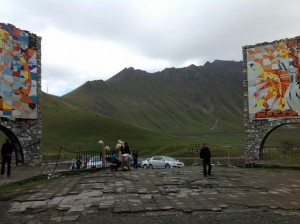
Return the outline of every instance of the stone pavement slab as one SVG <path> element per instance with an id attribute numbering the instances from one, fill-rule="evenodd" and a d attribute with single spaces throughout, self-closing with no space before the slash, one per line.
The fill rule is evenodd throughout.
<path id="1" fill-rule="evenodd" d="M 9 220 L 13 217 L 22 217 L 30 212 L 32 218 L 38 218 L 41 213 L 52 222 L 68 222 L 78 220 L 90 213 L 98 213 L 102 211 L 112 214 L 121 214 L 176 211 L 185 213 L 202 212 L 231 212 L 235 210 L 267 209 L 277 214 L 281 212 L 291 212 L 295 219 L 300 221 L 300 172 L 293 170 L 275 170 L 215 167 L 213 169 L 213 177 L 203 177 L 201 167 L 197 166 L 192 166 L 179 169 L 165 169 L 151 170 L 139 169 L 126 172 L 111 172 L 106 170 L 75 177 L 63 177 L 47 181 L 47 183 L 39 185 L 25 195 L 17 197 L 8 203 L 8 214 L 0 214 L 4 218 Z"/>

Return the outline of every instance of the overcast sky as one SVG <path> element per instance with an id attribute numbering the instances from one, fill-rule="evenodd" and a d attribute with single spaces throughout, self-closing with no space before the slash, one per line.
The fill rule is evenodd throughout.
<path id="1" fill-rule="evenodd" d="M 42 90 L 51 94 L 60 96 L 78 87 L 89 80 L 106 80 L 113 76 L 126 67 L 132 67 L 150 72 L 160 71 L 167 67 L 184 67 L 191 64 L 202 65 L 207 61 L 211 62 L 216 59 L 242 61 L 242 46 L 300 36 L 300 0 L 294 0 L 0 0 L 0 22 L 12 24 L 18 28 L 32 32 L 42 37 Z"/>

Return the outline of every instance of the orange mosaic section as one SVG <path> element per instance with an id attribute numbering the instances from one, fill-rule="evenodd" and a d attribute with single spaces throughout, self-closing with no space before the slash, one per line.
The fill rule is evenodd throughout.
<path id="1" fill-rule="evenodd" d="M 281 41 L 275 43 L 248 49 L 247 52 L 247 63 L 249 102 L 249 108 L 250 118 L 267 118 L 290 117 L 298 117 L 300 112 L 300 68 L 299 59 L 300 51 L 299 42 L 296 38 L 292 40 Z"/>
<path id="2" fill-rule="evenodd" d="M 299 116 L 299 114 L 295 111 L 288 109 L 287 109 L 283 111 L 278 109 L 276 110 L 269 110 L 265 109 L 267 110 L 262 110 L 258 112 L 255 114 L 255 118 L 262 118 L 279 117 L 292 117 Z"/>

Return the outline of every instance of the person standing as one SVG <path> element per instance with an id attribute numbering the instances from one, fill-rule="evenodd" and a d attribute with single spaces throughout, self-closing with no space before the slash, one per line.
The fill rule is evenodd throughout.
<path id="1" fill-rule="evenodd" d="M 81 161 L 79 157 L 76 162 L 76 168 L 77 170 L 81 169 L 82 162 Z"/>
<path id="2" fill-rule="evenodd" d="M 1 170 L 1 175 L 4 176 L 5 170 L 5 165 L 7 162 L 7 177 L 10 177 L 11 169 L 11 161 L 13 150 L 13 146 L 9 141 L 9 139 L 6 139 L 6 142 L 2 145 L 1 152 L 2 163 Z"/>
<path id="3" fill-rule="evenodd" d="M 122 170 L 129 171 L 130 169 L 130 161 L 132 158 L 130 154 L 131 154 L 130 148 L 127 142 L 124 142 L 124 146 L 122 154 Z"/>
<path id="4" fill-rule="evenodd" d="M 123 156 L 124 153 L 124 143 L 122 142 L 120 142 L 120 151 Z"/>
<path id="5" fill-rule="evenodd" d="M 208 175 L 209 175 L 210 177 L 212 168 L 211 163 L 211 154 L 210 150 L 205 142 L 204 144 L 203 142 L 203 147 L 201 148 L 200 155 L 200 159 L 204 160 L 203 161 L 203 173 L 205 177 Z"/>
<path id="6" fill-rule="evenodd" d="M 124 154 L 129 154 L 130 156 L 131 152 L 130 148 L 127 142 L 125 142 L 124 145 Z"/>
<path id="7" fill-rule="evenodd" d="M 138 163 L 137 165 L 138 161 L 138 153 L 135 149 L 132 155 L 134 164 L 133 162 L 133 166 L 135 170 L 136 169 L 138 168 Z"/>

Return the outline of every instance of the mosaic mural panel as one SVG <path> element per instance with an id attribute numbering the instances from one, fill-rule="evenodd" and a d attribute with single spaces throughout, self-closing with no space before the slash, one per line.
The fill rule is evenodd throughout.
<path id="1" fill-rule="evenodd" d="M 0 23 L 0 117 L 22 118 L 37 119 L 37 64 L 36 51 L 29 47 L 29 32 L 21 30 L 12 26 Z"/>
<path id="2" fill-rule="evenodd" d="M 249 107 L 249 116 L 251 120 L 256 119 L 274 119 L 300 116 L 300 65 L 299 61 L 300 51 L 300 39 L 291 39 L 287 40 L 284 40 L 265 45 L 247 49 L 247 67 L 248 85 Z"/>

